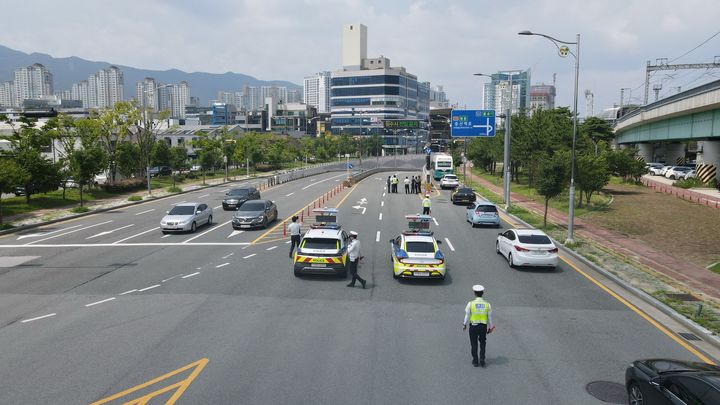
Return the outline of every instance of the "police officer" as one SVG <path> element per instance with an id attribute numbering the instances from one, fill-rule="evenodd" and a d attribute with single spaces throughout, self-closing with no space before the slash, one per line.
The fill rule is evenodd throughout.
<path id="1" fill-rule="evenodd" d="M 425 194 L 425 198 L 422 200 L 423 214 L 424 215 L 430 215 L 431 204 L 430 195 L 431 194 Z"/>
<path id="2" fill-rule="evenodd" d="M 476 298 L 467 303 L 465 310 L 465 317 L 463 323 L 463 330 L 466 330 L 469 321 L 470 324 L 469 335 L 471 343 L 472 364 L 476 367 L 480 365 L 485 368 L 485 359 L 486 335 L 492 333 L 495 328 L 492 319 L 492 311 L 490 303 L 483 299 L 484 289 L 483 285 L 474 285 L 473 288 Z M 478 341 L 480 344 L 480 354 L 478 360 Z"/>
<path id="3" fill-rule="evenodd" d="M 354 287 L 356 280 L 360 282 L 364 290 L 366 285 L 366 280 L 362 279 L 357 273 L 358 262 L 360 259 L 360 243 L 357 239 L 358 233 L 354 231 L 350 231 L 350 238 L 351 240 L 347 247 L 348 257 L 348 268 L 352 276 L 352 280 L 346 287 Z"/>
<path id="4" fill-rule="evenodd" d="M 405 195 L 406 194 L 410 194 L 410 179 L 406 176 L 404 180 Z"/>
<path id="5" fill-rule="evenodd" d="M 295 247 L 299 248 L 301 240 L 301 225 L 298 221 L 298 216 L 293 216 L 292 221 L 287 228 L 290 234 L 291 238 L 291 246 L 289 254 L 290 258 L 292 258 Z"/>
<path id="6" fill-rule="evenodd" d="M 387 192 L 390 193 L 391 193 L 391 176 L 388 176 L 387 179 Z"/>

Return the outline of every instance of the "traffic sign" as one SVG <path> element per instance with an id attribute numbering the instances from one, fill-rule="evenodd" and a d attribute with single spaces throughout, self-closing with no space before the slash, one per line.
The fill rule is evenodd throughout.
<path id="1" fill-rule="evenodd" d="M 420 126 L 420 120 L 383 120 L 384 128 L 389 129 L 418 129 Z"/>
<path id="2" fill-rule="evenodd" d="M 429 155 L 432 153 L 432 149 L 429 147 L 425 147 L 424 150 L 425 153 Z"/>
<path id="3" fill-rule="evenodd" d="M 452 110 L 451 115 L 451 137 L 495 137 L 495 110 Z"/>
<path id="4" fill-rule="evenodd" d="M 353 168 L 353 164 L 352 163 L 348 163 L 346 166 L 346 168 L 351 169 Z"/>

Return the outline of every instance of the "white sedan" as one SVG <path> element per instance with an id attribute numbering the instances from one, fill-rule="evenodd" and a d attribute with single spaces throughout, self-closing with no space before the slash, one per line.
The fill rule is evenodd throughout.
<path id="1" fill-rule="evenodd" d="M 510 267 L 521 266 L 534 266 L 556 268 L 558 261 L 558 249 L 547 235 L 541 231 L 533 229 L 511 229 L 498 234 L 496 242 L 496 252 L 506 258 Z"/>
<path id="2" fill-rule="evenodd" d="M 459 185 L 458 179 L 456 175 L 452 174 L 445 174 L 440 181 L 440 185 L 441 189 L 445 189 L 448 188 L 453 189 L 458 187 Z"/>

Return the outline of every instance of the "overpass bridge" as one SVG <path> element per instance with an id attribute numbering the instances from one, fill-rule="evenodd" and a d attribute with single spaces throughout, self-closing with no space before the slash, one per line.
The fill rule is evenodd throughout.
<path id="1" fill-rule="evenodd" d="M 692 161 L 713 167 L 716 177 L 720 163 L 720 79 L 677 94 L 639 108 L 621 117 L 615 126 L 617 144 L 637 148 L 640 156 L 648 162 L 664 162 L 670 164 L 685 161 Z"/>

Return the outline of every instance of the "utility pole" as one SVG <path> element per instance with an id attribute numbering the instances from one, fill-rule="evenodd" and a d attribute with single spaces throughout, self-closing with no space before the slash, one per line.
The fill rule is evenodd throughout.
<path id="1" fill-rule="evenodd" d="M 715 56 L 712 63 L 677 64 L 672 65 L 668 64 L 667 58 L 658 58 L 655 65 L 651 65 L 651 61 L 647 61 L 646 70 L 644 102 L 644 106 L 648 104 L 650 84 L 650 76 L 652 72 L 658 71 L 669 70 L 698 69 L 716 69 L 720 68 L 720 56 Z"/>

